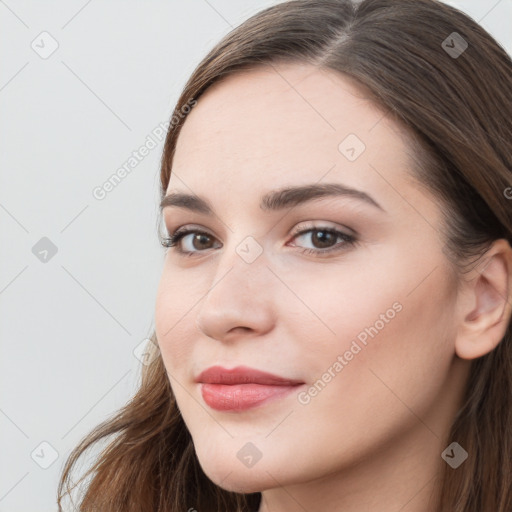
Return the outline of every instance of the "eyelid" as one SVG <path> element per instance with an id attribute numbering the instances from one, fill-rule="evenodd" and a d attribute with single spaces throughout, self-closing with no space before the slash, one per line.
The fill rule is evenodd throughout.
<path id="1" fill-rule="evenodd" d="M 337 224 L 329 221 L 317 220 L 311 220 L 307 221 L 301 222 L 292 230 L 291 235 L 296 236 L 304 231 L 308 231 L 314 229 L 330 229 L 338 231 L 344 230 L 346 235 L 349 236 L 358 237 L 359 233 L 353 229 L 349 227 L 342 224 Z"/>
<path id="2" fill-rule="evenodd" d="M 320 220 L 316 219 L 309 219 L 311 220 L 299 222 L 291 232 L 291 236 L 295 236 L 304 231 L 315 229 L 325 228 L 339 230 L 345 230 L 347 236 L 359 237 L 359 232 L 343 224 L 337 224 L 331 221 Z M 211 233 L 208 229 L 199 224 L 191 223 L 187 224 L 184 224 L 175 228 L 170 229 L 166 226 L 167 235 L 173 234 L 175 235 L 186 230 L 204 232 L 210 236 L 217 238 L 216 236 Z M 311 223 L 318 223 L 312 225 Z"/>

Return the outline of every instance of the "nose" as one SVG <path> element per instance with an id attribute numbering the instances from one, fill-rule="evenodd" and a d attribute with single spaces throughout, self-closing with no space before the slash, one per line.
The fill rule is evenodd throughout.
<path id="1" fill-rule="evenodd" d="M 267 268 L 264 254 L 260 255 L 255 261 L 248 263 L 234 251 L 219 264 L 213 278 L 212 282 L 208 284 L 208 290 L 197 309 L 196 325 L 200 332 L 213 339 L 226 342 L 236 339 L 243 335 L 248 336 L 260 336 L 270 331 L 274 327 L 276 307 L 273 303 L 272 286 L 272 272 Z"/>

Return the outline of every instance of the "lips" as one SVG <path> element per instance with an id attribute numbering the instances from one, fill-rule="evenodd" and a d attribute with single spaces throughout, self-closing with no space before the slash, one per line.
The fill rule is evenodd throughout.
<path id="1" fill-rule="evenodd" d="M 253 383 L 254 384 L 277 386 L 282 385 L 294 385 L 301 384 L 304 382 L 297 380 L 289 379 L 258 370 L 243 366 L 239 366 L 230 370 L 219 366 L 213 366 L 200 374 L 196 380 L 198 382 L 212 384 L 224 384 L 228 385 Z"/>
<path id="2" fill-rule="evenodd" d="M 201 385 L 201 392 L 205 403 L 213 409 L 221 411 L 240 411 L 259 406 L 272 400 L 285 396 L 305 383 L 299 380 L 286 378 L 244 366 L 228 369 L 218 366 L 214 366 L 202 372 L 195 380 Z"/>

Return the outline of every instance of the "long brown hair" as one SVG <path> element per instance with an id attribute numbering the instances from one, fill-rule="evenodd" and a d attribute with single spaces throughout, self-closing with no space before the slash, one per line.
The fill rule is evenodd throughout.
<path id="1" fill-rule="evenodd" d="M 169 126 L 161 164 L 161 192 L 163 197 L 168 186 L 177 139 L 186 117 L 183 109 L 216 82 L 229 75 L 261 65 L 272 66 L 279 61 L 308 63 L 344 74 L 364 88 L 377 104 L 407 131 L 417 164 L 411 172 L 437 197 L 444 216 L 445 253 L 460 276 L 496 239 L 504 238 L 512 244 L 512 110 L 512 61 L 503 48 L 477 23 L 458 10 L 435 0 L 364 0 L 356 5 L 347 0 L 293 0 L 264 9 L 230 32 L 201 61 L 186 84 L 174 110 L 178 120 Z M 153 333 L 154 363 L 143 367 L 140 387 L 132 399 L 112 417 L 95 428 L 69 455 L 59 483 L 58 503 L 80 483 L 90 477 L 78 510 L 85 512 L 173 512 L 193 510 L 219 512 L 255 512 L 258 508 L 262 494 L 238 494 L 226 491 L 209 480 L 200 467 L 191 438 L 181 416 Z M 464 401 L 453 422 L 448 438 L 459 443 L 471 456 L 456 471 L 444 464 L 439 510 L 443 512 L 512 512 L 512 328 L 510 322 L 505 337 L 493 351 L 473 362 Z M 70 489 L 70 471 L 86 450 L 113 435 L 92 468 Z"/>

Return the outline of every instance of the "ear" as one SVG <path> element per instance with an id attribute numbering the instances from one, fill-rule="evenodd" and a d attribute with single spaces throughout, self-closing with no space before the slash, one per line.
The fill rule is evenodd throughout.
<path id="1" fill-rule="evenodd" d="M 495 241 L 486 253 L 480 258 L 477 267 L 471 271 L 469 280 L 465 281 L 462 288 L 458 306 L 460 320 L 455 341 L 455 351 L 460 358 L 469 360 L 478 358 L 492 351 L 504 337 L 511 319 L 512 305 L 512 250 L 507 240 L 500 239 Z"/>

